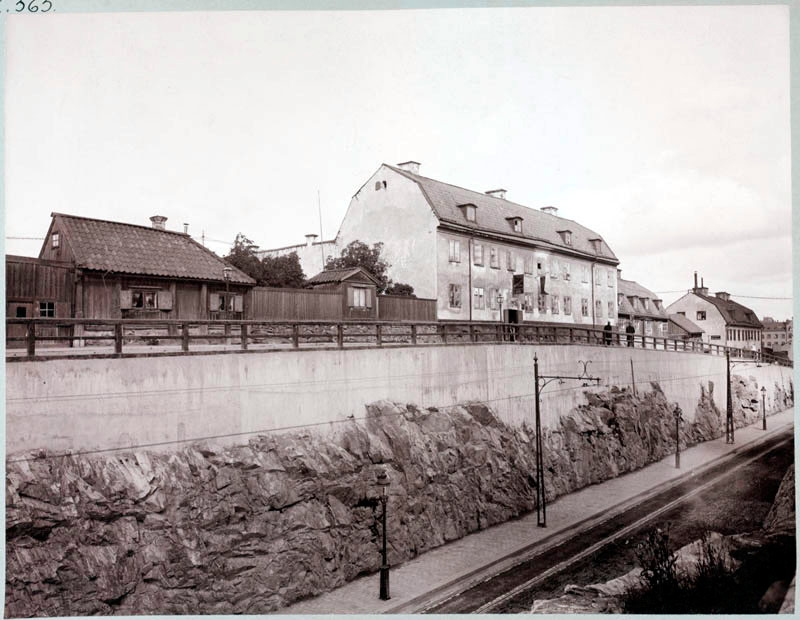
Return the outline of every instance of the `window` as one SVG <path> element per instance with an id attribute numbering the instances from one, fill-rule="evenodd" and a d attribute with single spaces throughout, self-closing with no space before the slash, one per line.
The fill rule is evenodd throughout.
<path id="1" fill-rule="evenodd" d="M 476 220 L 476 207 L 472 205 L 467 205 L 465 208 L 465 216 L 468 221 L 475 222 Z"/>
<path id="2" fill-rule="evenodd" d="M 522 226 L 522 220 L 520 219 L 514 219 L 512 222 L 512 226 L 514 231 L 517 232 L 521 232 Z"/>
<path id="3" fill-rule="evenodd" d="M 496 248 L 492 247 L 490 249 L 490 268 L 499 268 L 498 256 L 498 252 Z"/>
<path id="4" fill-rule="evenodd" d="M 607 273 L 607 284 L 609 287 L 613 287 L 613 282 L 614 272 L 610 269 Z"/>
<path id="5" fill-rule="evenodd" d="M 449 284 L 449 307 L 454 308 L 461 309 L 461 286 L 457 284 Z"/>
<path id="6" fill-rule="evenodd" d="M 572 245 L 571 235 L 571 231 L 561 231 L 560 235 L 561 234 L 563 242 L 567 245 Z"/>
<path id="7" fill-rule="evenodd" d="M 484 255 L 483 246 L 480 244 L 475 244 L 473 247 L 473 261 L 474 265 L 479 266 L 483 266 L 484 262 Z"/>
<path id="8" fill-rule="evenodd" d="M 600 300 L 596 300 L 595 305 L 595 310 L 596 318 L 602 318 L 603 314 L 602 313 L 602 303 Z"/>
<path id="9" fill-rule="evenodd" d="M 533 312 L 533 294 L 524 294 L 523 298 L 522 307 L 523 311 L 528 312 Z"/>
<path id="10" fill-rule="evenodd" d="M 537 270 L 540 271 L 543 269 L 543 265 L 542 262 L 537 262 Z"/>
<path id="11" fill-rule="evenodd" d="M 643 307 L 645 311 L 649 311 L 649 299 L 647 298 L 642 298 L 642 301 Z"/>
<path id="12" fill-rule="evenodd" d="M 601 269 L 600 271 L 599 269 L 595 271 L 595 284 L 600 285 L 601 283 Z"/>
<path id="13" fill-rule="evenodd" d="M 27 316 L 27 307 L 25 306 L 17 306 L 16 309 L 15 317 L 18 318 L 26 318 Z"/>
<path id="14" fill-rule="evenodd" d="M 564 314 L 567 315 L 571 315 L 572 313 L 571 302 L 571 297 L 569 296 L 565 296 L 564 299 Z"/>
<path id="15" fill-rule="evenodd" d="M 559 268 L 559 264 L 557 259 L 553 258 L 551 262 L 551 278 L 554 279 L 558 279 Z"/>
<path id="16" fill-rule="evenodd" d="M 511 271 L 515 271 L 515 264 L 514 257 L 511 251 L 506 251 L 506 259 L 507 269 Z"/>
<path id="17" fill-rule="evenodd" d="M 131 294 L 131 307 L 137 309 L 158 309 L 158 299 L 157 292 L 153 290 L 133 290 Z"/>
<path id="18" fill-rule="evenodd" d="M 473 288 L 473 308 L 478 309 L 485 309 L 485 303 L 484 288 Z"/>
<path id="19" fill-rule="evenodd" d="M 697 311 L 696 316 L 696 320 L 706 320 L 706 311 Z"/>
<path id="20" fill-rule="evenodd" d="M 524 273 L 527 274 L 532 275 L 533 273 L 533 258 L 531 257 L 525 257 L 524 260 Z"/>
<path id="21" fill-rule="evenodd" d="M 551 310 L 552 314 L 559 314 L 559 296 L 555 295 L 554 295 L 552 296 L 551 297 Z"/>
<path id="22" fill-rule="evenodd" d="M 58 232 L 56 231 L 51 234 L 51 247 L 54 248 L 59 248 L 60 246 L 60 236 Z"/>
<path id="23" fill-rule="evenodd" d="M 721 338 L 721 336 L 717 335 L 711 335 L 710 338 L 710 340 L 720 340 Z"/>
<path id="24" fill-rule="evenodd" d="M 614 307 L 614 302 L 612 301 L 608 301 L 608 315 L 606 315 L 610 318 L 613 318 L 615 314 Z"/>
<path id="25" fill-rule="evenodd" d="M 363 308 L 367 307 L 368 291 L 366 288 L 357 288 L 353 287 L 353 307 Z M 220 294 L 221 305 L 220 310 L 226 310 L 224 295 Z M 233 299 L 229 298 L 227 311 L 233 311 Z"/>
<path id="26" fill-rule="evenodd" d="M 525 293 L 524 282 L 524 274 L 514 274 L 512 277 L 512 295 L 516 296 Z"/>
<path id="27" fill-rule="evenodd" d="M 449 261 L 458 263 L 460 260 L 460 245 L 461 245 L 459 240 L 449 239 Z"/>
<path id="28" fill-rule="evenodd" d="M 542 294 L 540 294 L 538 298 L 538 310 L 540 314 L 546 314 L 547 305 L 546 302 L 546 295 Z"/>
<path id="29" fill-rule="evenodd" d="M 677 314 L 685 317 L 686 315 L 686 313 L 681 311 L 682 312 L 677 312 Z"/>
<path id="30" fill-rule="evenodd" d="M 375 190 L 378 191 L 381 189 L 382 189 L 382 184 L 380 181 L 376 181 L 375 186 Z"/>
<path id="31" fill-rule="evenodd" d="M 581 303 L 581 313 L 583 317 L 588 317 L 589 315 L 588 304 L 589 306 L 589 300 L 586 298 L 582 298 Z"/>
<path id="32" fill-rule="evenodd" d="M 566 261 L 562 263 L 562 269 L 563 279 L 568 282 L 571 278 L 571 265 L 570 263 Z"/>
<path id="33" fill-rule="evenodd" d="M 55 302 L 39 302 L 39 317 L 55 317 Z"/>
<path id="34" fill-rule="evenodd" d="M 493 310 L 498 309 L 498 291 L 495 289 L 489 289 L 488 293 L 489 297 L 489 308 Z"/>
<path id="35" fill-rule="evenodd" d="M 587 266 L 583 264 L 582 269 L 582 282 L 587 283 L 589 282 L 589 270 Z"/>

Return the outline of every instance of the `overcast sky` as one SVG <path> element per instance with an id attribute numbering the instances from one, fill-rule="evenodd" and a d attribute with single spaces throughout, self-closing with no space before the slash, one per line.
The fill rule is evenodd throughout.
<path id="1" fill-rule="evenodd" d="M 620 259 L 624 275 L 655 291 L 686 290 L 696 268 L 711 290 L 766 297 L 791 297 L 791 235 L 788 6 L 733 6 L 727 7 L 516 8 L 338 12 L 232 12 L 11 15 L 7 22 L 5 186 L 6 237 L 43 237 L 53 211 L 148 225 L 151 214 L 166 215 L 168 229 L 181 230 L 185 221 L 196 238 L 204 231 L 210 248 L 223 255 L 240 231 L 264 249 L 302 242 L 304 233 L 318 232 L 317 195 L 321 196 L 324 238 L 334 236 L 351 197 L 382 162 L 421 161 L 421 174 L 480 191 L 503 186 L 511 200 L 533 207 L 549 205 L 603 235 Z M 792 302 L 738 298 L 761 316 L 791 317 Z M 41 242 L 6 240 L 6 252 L 37 256 Z M 664 293 L 666 303 L 680 295 Z"/>

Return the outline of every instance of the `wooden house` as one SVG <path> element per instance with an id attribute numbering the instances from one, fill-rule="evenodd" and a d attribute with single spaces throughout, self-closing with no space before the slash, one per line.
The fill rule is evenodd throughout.
<path id="1" fill-rule="evenodd" d="M 152 227 L 75 216 L 52 212 L 52 220 L 39 256 L 40 262 L 70 265 L 74 271 L 74 289 L 71 294 L 72 315 L 76 318 L 215 319 L 242 319 L 246 312 L 246 294 L 255 285 L 255 281 L 191 238 L 188 234 L 166 230 L 164 216 L 151 216 Z"/>
<path id="2" fill-rule="evenodd" d="M 365 269 L 360 267 L 331 269 L 320 272 L 307 281 L 308 286 L 315 289 L 332 289 L 341 292 L 342 316 L 345 320 L 350 319 L 374 319 L 378 318 L 377 307 L 377 288 L 380 282 Z"/>

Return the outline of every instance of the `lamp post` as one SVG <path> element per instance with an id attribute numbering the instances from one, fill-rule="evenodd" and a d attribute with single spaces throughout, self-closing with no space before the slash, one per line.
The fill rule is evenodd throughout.
<path id="1" fill-rule="evenodd" d="M 497 296 L 497 300 L 499 305 L 499 321 L 501 325 L 501 340 L 505 340 L 503 332 L 502 334 L 503 327 L 502 329 L 503 319 L 503 296 L 502 292 L 498 290 Z"/>
<path id="2" fill-rule="evenodd" d="M 727 382 L 726 380 L 727 390 L 726 417 L 726 443 L 730 444 L 734 444 L 734 425 L 733 416 L 731 376 L 730 350 L 726 348 L 726 366 Z"/>
<path id="3" fill-rule="evenodd" d="M 680 429 L 680 424 L 682 420 L 682 410 L 677 404 L 674 411 L 675 422 L 676 438 L 675 468 L 680 468 L 680 439 L 679 435 Z"/>
<path id="4" fill-rule="evenodd" d="M 232 268 L 226 265 L 223 269 L 223 278 L 225 282 L 226 286 L 226 293 L 224 306 L 225 310 L 225 318 L 228 318 L 228 309 L 230 302 L 229 293 L 230 277 L 231 279 Z"/>
<path id="5" fill-rule="evenodd" d="M 387 559 L 387 489 L 390 483 L 388 475 L 384 469 L 380 469 L 377 474 L 376 479 L 377 483 L 381 488 L 380 500 L 382 507 L 382 562 L 380 568 L 380 575 L 379 598 L 382 600 L 390 600 L 389 577 L 389 567 Z"/>
<path id="6" fill-rule="evenodd" d="M 766 387 L 762 386 L 761 390 L 762 396 L 762 430 L 766 431 L 767 429 L 766 417 L 765 402 Z"/>

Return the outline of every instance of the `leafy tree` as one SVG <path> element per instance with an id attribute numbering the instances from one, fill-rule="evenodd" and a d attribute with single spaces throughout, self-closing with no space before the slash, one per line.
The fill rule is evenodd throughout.
<path id="1" fill-rule="evenodd" d="M 241 233 L 237 233 L 235 240 L 234 245 L 228 255 L 224 257 L 227 262 L 245 273 L 256 280 L 260 278 L 262 269 L 261 262 L 256 254 L 257 247 L 251 240 Z"/>
<path id="2" fill-rule="evenodd" d="M 302 269 L 299 258 L 296 251 L 286 255 L 275 257 L 265 256 L 261 262 L 261 276 L 258 283 L 263 286 L 294 288 L 298 288 L 302 287 L 305 281 L 305 275 Z"/>
<path id="3" fill-rule="evenodd" d="M 371 248 L 366 244 L 358 240 L 355 240 L 342 249 L 339 257 L 328 257 L 324 268 L 329 269 L 363 267 L 379 281 L 378 292 L 382 293 L 386 290 L 390 283 L 386 273 L 391 265 L 381 258 L 383 243 L 375 243 Z"/>
<path id="4" fill-rule="evenodd" d="M 414 293 L 414 289 L 411 285 L 403 283 L 396 283 L 390 281 L 390 286 L 386 289 L 385 294 L 398 295 L 415 297 Z"/>

